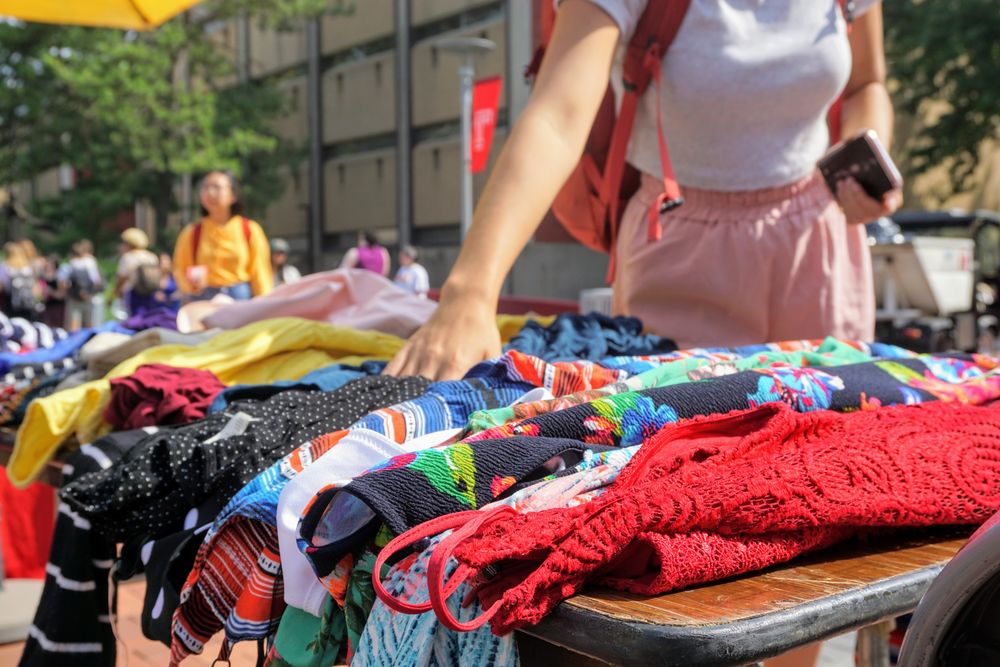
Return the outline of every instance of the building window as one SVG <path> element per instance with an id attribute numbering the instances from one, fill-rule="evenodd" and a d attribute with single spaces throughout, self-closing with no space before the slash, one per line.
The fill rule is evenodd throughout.
<path id="1" fill-rule="evenodd" d="M 440 171 L 440 148 L 432 148 L 432 164 L 435 171 Z"/>
<path id="2" fill-rule="evenodd" d="M 382 84 L 382 61 L 377 61 L 374 68 L 375 74 L 375 80 L 376 86 L 380 87 Z"/>
<path id="3" fill-rule="evenodd" d="M 431 67 L 436 68 L 438 64 L 438 58 L 439 52 L 437 47 L 432 47 L 430 52 L 431 60 Z"/>
<path id="4" fill-rule="evenodd" d="M 342 72 L 338 72 L 336 76 L 336 91 L 338 96 L 341 96 L 343 94 L 344 80 L 344 76 Z"/>
<path id="5" fill-rule="evenodd" d="M 376 174 L 379 181 L 383 180 L 384 165 L 384 161 L 381 157 L 376 159 Z"/>
<path id="6" fill-rule="evenodd" d="M 338 176 L 338 182 L 341 186 L 345 185 L 346 179 L 346 170 L 345 165 L 341 164 L 337 166 Z"/>

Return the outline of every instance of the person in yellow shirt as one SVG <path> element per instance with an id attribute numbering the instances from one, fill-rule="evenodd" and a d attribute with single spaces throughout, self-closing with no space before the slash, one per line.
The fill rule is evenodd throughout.
<path id="1" fill-rule="evenodd" d="M 225 172 L 217 171 L 208 174 L 201 183 L 200 192 L 202 219 L 185 227 L 178 237 L 174 252 L 174 277 L 186 301 L 207 300 L 221 293 L 238 300 L 244 300 L 271 292 L 273 285 L 269 242 L 260 224 L 241 215 L 243 210 L 237 182 L 233 176 Z"/>

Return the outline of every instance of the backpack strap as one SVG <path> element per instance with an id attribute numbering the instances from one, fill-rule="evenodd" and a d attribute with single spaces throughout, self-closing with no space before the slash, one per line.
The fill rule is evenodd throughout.
<path id="1" fill-rule="evenodd" d="M 240 216 L 241 219 L 244 237 L 248 247 L 251 247 L 251 229 L 250 222 L 248 218 L 244 216 Z"/>
<path id="2" fill-rule="evenodd" d="M 202 231 L 202 222 L 196 222 L 192 231 L 192 264 L 197 264 L 197 259 L 200 243 Z"/>
<path id="3" fill-rule="evenodd" d="M 662 125 L 661 92 L 662 58 L 677 35 L 690 4 L 690 0 L 649 0 L 627 47 L 623 69 L 623 82 L 624 92 L 613 131 L 601 189 L 601 199 L 609 207 L 611 219 L 611 263 L 609 267 L 609 281 L 614 273 L 614 248 L 616 244 L 619 219 L 618 201 L 625 169 L 626 155 L 639 101 L 654 80 L 658 93 L 657 127 L 660 158 L 663 175 L 663 190 L 650 213 L 650 239 L 659 238 L 659 214 L 683 204 L 683 200 L 670 160 Z"/>
<path id="4" fill-rule="evenodd" d="M 199 222 L 194 225 L 192 232 L 192 262 L 197 265 L 197 258 L 202 232 L 202 223 Z M 252 230 L 249 219 L 244 216 L 240 216 L 244 237 L 248 247 L 251 247 Z"/>

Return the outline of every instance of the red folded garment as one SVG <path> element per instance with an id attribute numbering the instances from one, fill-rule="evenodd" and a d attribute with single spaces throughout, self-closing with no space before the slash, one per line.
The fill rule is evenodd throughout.
<path id="1" fill-rule="evenodd" d="M 485 521 L 469 535 L 439 544 L 473 572 L 498 572 L 478 589 L 481 601 L 491 609 L 493 631 L 499 635 L 536 622 L 589 581 L 645 594 L 658 594 L 763 568 L 865 531 L 902 527 L 982 523 L 1000 508 L 1000 410 L 940 403 L 841 414 L 830 412 L 798 414 L 779 402 L 748 411 L 667 426 L 643 446 L 609 491 L 586 505 L 518 515 L 505 512 Z"/>
<path id="2" fill-rule="evenodd" d="M 159 425 L 184 424 L 203 418 L 214 399 L 225 387 L 213 373 L 208 371 L 175 367 L 159 364 L 142 365 L 130 376 L 111 379 L 111 400 L 104 413 L 104 418 L 116 430 L 127 430 Z"/>

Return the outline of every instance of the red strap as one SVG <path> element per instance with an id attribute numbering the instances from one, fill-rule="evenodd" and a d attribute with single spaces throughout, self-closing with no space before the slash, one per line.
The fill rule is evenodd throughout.
<path id="1" fill-rule="evenodd" d="M 249 219 L 244 216 L 241 216 L 242 225 L 245 239 L 248 246 L 248 248 L 252 248 L 251 241 L 251 228 Z"/>
<path id="2" fill-rule="evenodd" d="M 194 226 L 192 233 L 192 264 L 197 265 L 197 261 L 198 253 L 202 231 L 202 223 L 198 222 Z"/>
<path id="3" fill-rule="evenodd" d="M 470 621 L 462 622 L 454 617 L 447 605 L 447 600 L 451 595 L 472 573 L 471 569 L 461 564 L 446 584 L 444 577 L 447 565 L 455 548 L 465 539 L 479 530 L 483 524 L 507 514 L 519 514 L 514 508 L 508 505 L 501 505 L 488 512 L 479 512 L 480 516 L 446 537 L 433 550 L 428 566 L 428 590 L 433 610 L 443 626 L 454 631 L 467 632 L 475 630 L 483 626 L 497 613 L 503 602 L 502 597 L 498 599 L 484 612 Z"/>
<path id="4" fill-rule="evenodd" d="M 400 600 L 387 591 L 381 581 L 380 572 L 390 557 L 421 540 L 429 538 L 462 526 L 483 514 L 476 509 L 447 515 L 430 520 L 394 538 L 378 553 L 372 574 L 372 582 L 375 593 L 388 607 L 400 613 L 417 614 L 431 610 L 432 603 L 414 604 Z M 455 579 L 455 588 L 464 580 Z M 453 587 L 447 594 L 455 592 Z"/>
<path id="5" fill-rule="evenodd" d="M 663 56 L 657 45 L 653 45 L 647 52 L 645 65 L 652 72 L 655 84 L 657 132 L 659 153 L 662 173 L 663 188 L 649 210 L 648 228 L 647 235 L 649 241 L 659 241 L 663 232 L 660 223 L 660 215 L 682 204 L 683 200 L 680 189 L 673 171 L 665 138 L 663 126 L 662 97 L 662 60 Z"/>
<path id="6" fill-rule="evenodd" d="M 192 263 L 196 265 L 202 232 L 202 223 L 200 222 L 194 224 L 192 232 Z M 249 219 L 244 216 L 240 216 L 245 240 L 249 248 L 252 248 L 251 240 L 252 236 L 252 232 Z"/>
<path id="7" fill-rule="evenodd" d="M 662 125 L 661 98 L 661 74 L 662 58 L 677 35 L 691 0 L 650 0 L 627 47 L 623 71 L 624 92 L 613 131 L 600 195 L 602 202 L 609 211 L 610 221 L 610 260 L 607 281 L 612 282 L 615 271 L 615 256 L 620 210 L 618 205 L 624 173 L 627 149 L 633 126 L 639 99 L 648 88 L 650 81 L 655 81 L 657 89 L 657 124 L 661 163 L 664 179 L 664 192 L 656 201 L 657 216 L 655 237 L 651 225 L 650 238 L 659 238 L 659 211 L 679 206 L 683 201 L 671 166 Z"/>

